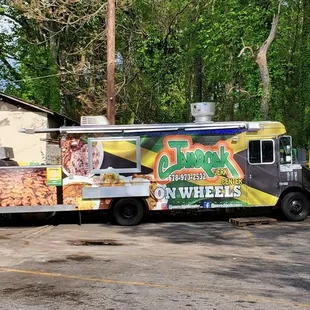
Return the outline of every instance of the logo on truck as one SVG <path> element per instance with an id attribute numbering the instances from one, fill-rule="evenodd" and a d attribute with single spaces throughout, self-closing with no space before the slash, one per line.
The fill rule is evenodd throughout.
<path id="1" fill-rule="evenodd" d="M 219 180 L 220 176 L 235 179 L 241 179 L 245 176 L 242 170 L 234 159 L 234 155 L 233 151 L 225 141 L 218 141 L 215 145 L 209 146 L 211 145 L 194 144 L 191 137 L 187 136 L 166 136 L 163 141 L 163 150 L 159 152 L 156 158 L 154 171 L 156 179 L 160 181 L 197 180 L 206 179 L 210 182 Z"/>

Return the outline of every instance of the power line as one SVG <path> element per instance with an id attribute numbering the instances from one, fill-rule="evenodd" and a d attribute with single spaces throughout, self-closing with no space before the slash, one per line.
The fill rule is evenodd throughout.
<path id="1" fill-rule="evenodd" d="M 78 70 L 72 71 L 62 72 L 54 74 L 44 75 L 46 76 L 41 76 L 37 77 L 20 79 L 12 81 L 9 81 L 13 83 L 30 81 L 35 80 L 43 79 L 46 78 L 59 76 L 64 75 L 73 74 L 82 75 L 86 74 L 90 71 L 101 70 L 99 69 L 103 69 L 106 67 L 100 66 L 96 67 L 90 68 L 82 68 Z M 87 72 L 78 73 L 78 72 L 86 70 Z"/>

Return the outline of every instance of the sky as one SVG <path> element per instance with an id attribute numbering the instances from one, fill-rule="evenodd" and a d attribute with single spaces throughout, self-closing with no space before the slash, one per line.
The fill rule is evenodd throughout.
<path id="1" fill-rule="evenodd" d="M 12 34 L 12 30 L 13 22 L 8 18 L 4 16 L 0 16 L 0 37 L 2 33 L 3 34 Z M 7 83 L 5 80 L 1 79 L 0 80 L 0 91 L 5 91 L 6 85 L 7 87 Z M 14 60 L 13 60 L 10 58 L 8 58 L 7 61 L 14 65 Z M 0 60 L 0 70 L 1 70 L 3 65 Z"/>

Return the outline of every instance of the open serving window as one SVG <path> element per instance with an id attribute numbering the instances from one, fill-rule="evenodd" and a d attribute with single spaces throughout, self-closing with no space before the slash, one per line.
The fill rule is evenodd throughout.
<path id="1" fill-rule="evenodd" d="M 122 173 L 137 173 L 141 172 L 141 158 L 140 137 L 111 137 L 107 138 L 88 138 L 88 154 L 89 158 L 88 162 L 89 172 L 95 174 L 100 174 L 109 172 Z"/>

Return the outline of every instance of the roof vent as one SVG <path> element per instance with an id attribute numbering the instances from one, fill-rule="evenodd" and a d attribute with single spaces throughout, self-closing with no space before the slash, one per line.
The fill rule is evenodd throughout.
<path id="1" fill-rule="evenodd" d="M 98 115 L 100 116 L 81 116 L 80 122 L 82 126 L 93 125 L 108 125 L 109 123 L 106 117 L 104 116 Z"/>
<path id="2" fill-rule="evenodd" d="M 212 118 L 215 113 L 215 103 L 213 102 L 199 102 L 197 103 L 192 103 L 191 106 L 191 113 L 194 118 L 195 116 L 195 123 L 199 123 L 212 122 Z"/>

